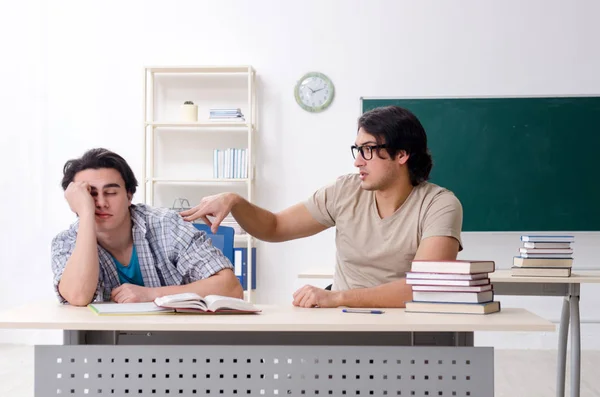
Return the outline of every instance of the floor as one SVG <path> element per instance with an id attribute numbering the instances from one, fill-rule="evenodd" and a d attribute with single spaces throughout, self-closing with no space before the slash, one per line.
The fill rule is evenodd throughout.
<path id="1" fill-rule="evenodd" d="M 495 350 L 495 397 L 546 397 L 555 395 L 556 350 Z M 34 393 L 33 384 L 34 371 L 33 362 L 33 348 L 29 346 L 7 345 L 0 345 L 0 396 L 21 397 L 33 397 Z M 581 384 L 581 397 L 600 397 L 600 378 L 598 370 L 600 366 L 600 351 L 583 351 L 582 355 Z M 567 379 L 567 397 L 568 395 L 568 377 Z"/>

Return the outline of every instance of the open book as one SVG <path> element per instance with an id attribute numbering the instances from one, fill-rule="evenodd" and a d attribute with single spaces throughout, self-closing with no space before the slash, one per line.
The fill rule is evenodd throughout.
<path id="1" fill-rule="evenodd" d="M 173 309 L 177 312 L 189 312 L 193 313 L 200 312 L 211 312 L 248 313 L 253 313 L 260 312 L 260 309 L 256 308 L 253 304 L 242 299 L 228 297 L 216 295 L 210 295 L 202 297 L 194 293 L 183 293 L 179 294 L 163 296 L 155 299 L 154 303 L 159 307 L 169 309 Z"/>
<path id="2" fill-rule="evenodd" d="M 257 313 L 262 311 L 251 303 L 241 299 L 215 295 L 211 295 L 202 297 L 194 293 L 184 293 L 180 294 L 170 295 L 157 298 L 154 302 L 132 303 L 92 303 L 87 306 L 98 315 L 125 315 L 158 314 L 191 313 L 200 314 L 244 314 Z"/>

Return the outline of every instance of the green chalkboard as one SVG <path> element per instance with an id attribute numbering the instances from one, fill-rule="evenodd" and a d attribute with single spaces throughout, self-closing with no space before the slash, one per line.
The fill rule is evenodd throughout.
<path id="1" fill-rule="evenodd" d="M 381 106 L 396 105 L 409 109 L 418 117 L 426 130 L 434 164 L 430 181 L 453 191 L 460 200 L 464 208 L 463 231 L 600 231 L 600 97 L 519 97 L 513 98 L 402 99 L 362 99 L 363 112 Z"/>

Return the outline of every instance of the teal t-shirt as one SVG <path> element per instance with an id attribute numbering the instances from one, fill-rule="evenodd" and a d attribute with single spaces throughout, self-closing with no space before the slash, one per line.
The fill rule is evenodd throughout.
<path id="1" fill-rule="evenodd" d="M 135 245 L 133 247 L 131 258 L 127 267 L 122 264 L 115 258 L 111 256 L 116 266 L 117 271 L 121 284 L 127 283 L 136 285 L 140 286 L 144 286 L 144 284 L 138 259 L 137 253 Z"/>

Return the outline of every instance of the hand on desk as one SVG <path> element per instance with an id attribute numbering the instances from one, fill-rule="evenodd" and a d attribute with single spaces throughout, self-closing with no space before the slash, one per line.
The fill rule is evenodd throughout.
<path id="1" fill-rule="evenodd" d="M 296 291 L 293 295 L 293 305 L 296 306 L 309 308 L 314 307 L 319 307 L 323 308 L 340 306 L 339 302 L 339 292 L 326 290 L 308 285 L 305 286 Z"/>
<path id="2" fill-rule="evenodd" d="M 153 288 L 143 287 L 132 284 L 123 284 L 118 287 L 112 290 L 111 295 L 111 300 L 117 303 L 151 302 L 156 298 Z"/>

